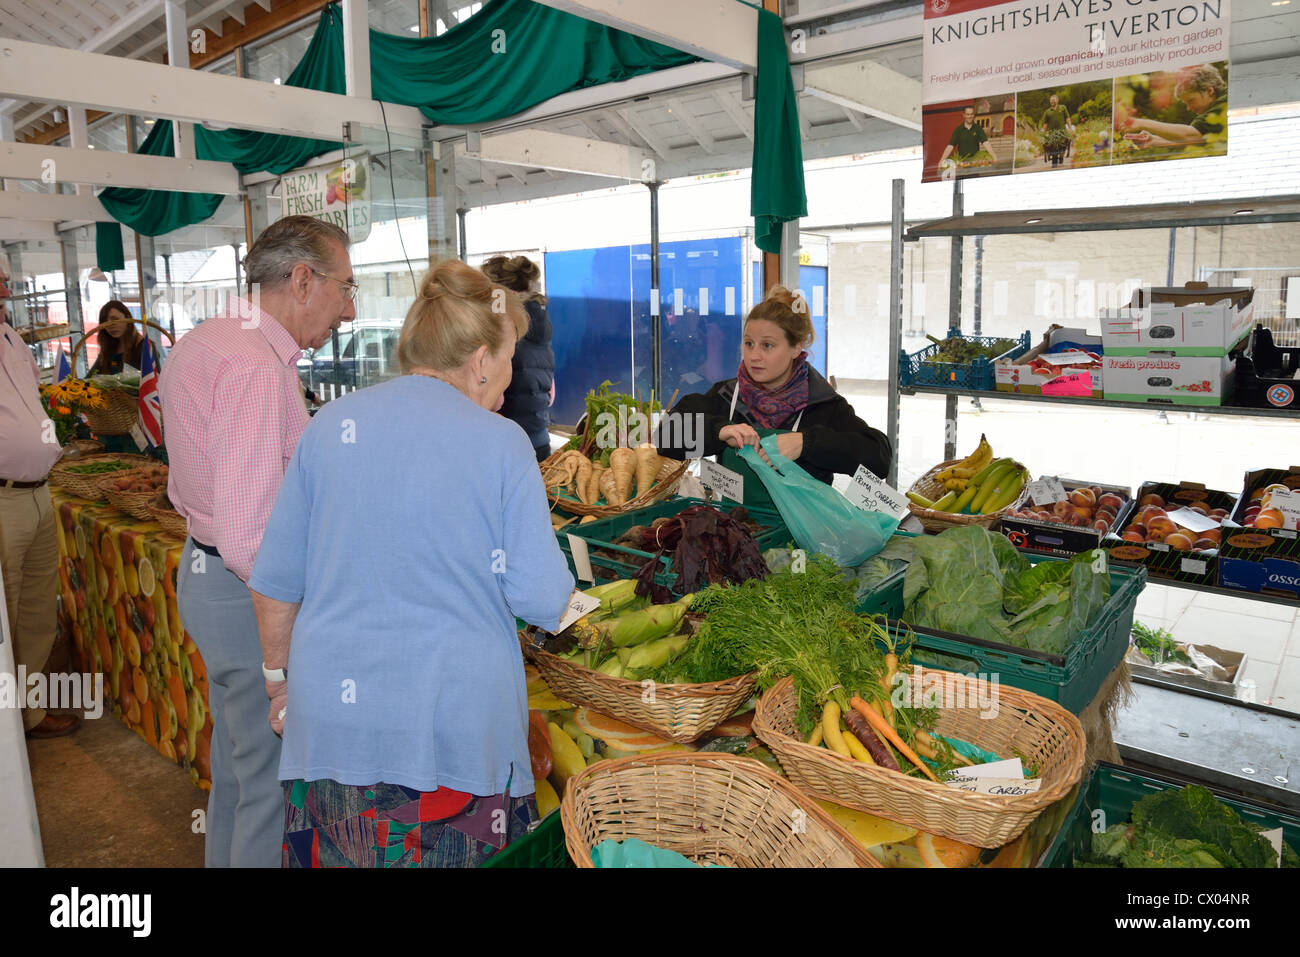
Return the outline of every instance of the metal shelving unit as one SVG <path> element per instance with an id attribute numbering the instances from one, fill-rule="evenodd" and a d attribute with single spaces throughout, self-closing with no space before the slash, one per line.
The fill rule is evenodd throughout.
<path id="1" fill-rule="evenodd" d="M 1153 412 L 1168 411 L 1263 418 L 1279 418 L 1300 422 L 1300 411 L 1228 406 L 1195 406 L 1160 403 L 1140 403 L 977 390 L 957 390 L 928 387 L 900 388 L 898 370 L 903 314 L 903 243 L 944 236 L 956 240 L 952 243 L 949 295 L 949 329 L 961 329 L 961 287 L 964 238 L 971 237 L 1020 234 L 1300 222 L 1300 196 L 1275 197 L 1134 206 L 1117 209 L 1084 209 L 1003 211 L 965 215 L 960 181 L 954 182 L 953 216 L 905 228 L 903 180 L 893 181 L 893 210 L 891 236 L 890 377 L 888 396 L 888 434 L 894 447 L 898 447 L 899 395 L 929 394 L 946 396 L 944 461 L 956 458 L 957 398 L 962 395 L 979 400 L 1008 400 Z M 1300 606 L 1298 600 L 1213 586 L 1201 586 L 1161 579 L 1150 579 L 1152 584 L 1294 607 Z M 897 462 L 889 474 L 891 483 L 897 483 Z"/>

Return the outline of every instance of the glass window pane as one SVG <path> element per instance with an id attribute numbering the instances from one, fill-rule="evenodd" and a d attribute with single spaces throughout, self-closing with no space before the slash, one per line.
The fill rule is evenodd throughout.
<path id="1" fill-rule="evenodd" d="M 266 82 L 284 82 L 301 60 L 309 45 L 318 21 L 318 17 L 310 17 L 307 22 L 287 33 L 247 46 L 244 52 L 245 77 Z"/>

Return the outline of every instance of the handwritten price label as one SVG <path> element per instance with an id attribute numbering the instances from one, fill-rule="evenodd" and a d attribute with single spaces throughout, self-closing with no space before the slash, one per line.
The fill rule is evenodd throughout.
<path id="1" fill-rule="evenodd" d="M 901 520 L 909 513 L 907 496 L 890 486 L 864 466 L 859 466 L 845 495 L 855 505 L 863 510 L 880 512 Z"/>
<path id="2" fill-rule="evenodd" d="M 738 503 L 743 503 L 743 487 L 744 481 L 741 475 L 714 462 L 704 459 L 701 463 L 701 483 L 721 495 Z"/>
<path id="3" fill-rule="evenodd" d="M 1056 477 L 1046 476 L 1031 482 L 1028 488 L 1028 492 L 1030 499 L 1034 505 L 1041 506 L 1053 504 L 1060 501 L 1065 501 L 1068 496 L 1063 484 Z"/>
<path id="4" fill-rule="evenodd" d="M 562 617 L 555 633 L 562 632 L 580 618 L 598 608 L 601 603 L 601 599 L 588 596 L 580 592 L 575 591 L 571 597 L 568 608 Z"/>

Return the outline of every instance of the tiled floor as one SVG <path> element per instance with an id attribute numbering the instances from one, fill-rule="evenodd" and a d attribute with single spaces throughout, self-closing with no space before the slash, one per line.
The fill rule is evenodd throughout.
<path id="1" fill-rule="evenodd" d="M 1166 628 L 1181 642 L 1209 644 L 1247 654 L 1247 665 L 1243 677 L 1255 682 L 1257 701 L 1300 713 L 1300 610 L 1283 605 L 1212 594 L 1202 594 L 1149 582 L 1138 601 L 1135 618 L 1149 626 Z"/>

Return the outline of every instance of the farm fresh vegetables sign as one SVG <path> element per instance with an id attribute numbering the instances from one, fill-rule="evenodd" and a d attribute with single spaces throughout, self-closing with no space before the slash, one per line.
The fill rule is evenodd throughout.
<path id="1" fill-rule="evenodd" d="M 370 167 L 368 156 L 363 155 L 349 158 L 335 164 L 298 170 L 286 174 L 280 179 L 283 216 L 304 215 L 331 222 L 348 232 L 353 243 L 362 242 L 368 237 L 371 228 Z"/>
<path id="2" fill-rule="evenodd" d="M 1229 0 L 926 0 L 923 35 L 923 180 L 1106 166 L 1113 164 L 1224 155 L 1227 150 Z"/>

